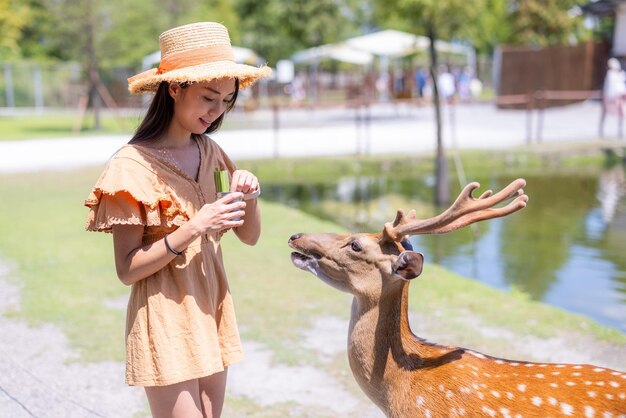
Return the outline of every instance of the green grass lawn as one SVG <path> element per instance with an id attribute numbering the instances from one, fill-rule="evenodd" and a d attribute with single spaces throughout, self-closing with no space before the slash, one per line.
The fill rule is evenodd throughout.
<path id="1" fill-rule="evenodd" d="M 77 113 L 59 112 L 58 114 L 50 113 L 15 116 L 0 116 L 0 141 L 48 138 L 70 137 L 74 135 L 73 129 L 77 122 Z M 93 114 L 88 114 L 84 117 L 80 131 L 77 135 L 100 135 L 129 134 L 135 130 L 140 121 L 139 116 L 131 116 L 115 117 L 110 112 L 101 116 L 101 127 L 99 131 L 94 130 Z"/>
<path id="2" fill-rule="evenodd" d="M 84 232 L 87 210 L 81 205 L 101 170 L 97 168 L 69 172 L 8 175 L 0 175 L 0 193 L 6 203 L 0 207 L 0 256 L 16 267 L 11 277 L 23 285 L 21 311 L 10 313 L 36 323 L 51 322 L 60 326 L 80 351 L 84 360 L 123 360 L 124 310 L 107 307 L 105 302 L 128 294 L 130 289 L 119 283 L 114 272 L 111 235 Z M 350 297 L 326 286 L 311 275 L 291 266 L 287 241 L 292 234 L 299 232 L 342 231 L 341 227 L 328 222 L 324 222 L 293 209 L 263 201 L 263 234 L 257 246 L 249 248 L 235 240 L 231 232 L 224 239 L 225 260 L 243 336 L 265 343 L 274 351 L 277 358 L 287 363 L 302 361 L 308 354 L 298 343 L 301 331 L 318 315 L 330 315 L 348 319 Z M 626 343 L 626 334 L 597 325 L 591 321 L 536 302 L 530 302 L 522 295 L 502 292 L 429 264 L 420 278 L 412 286 L 410 305 L 412 310 L 423 312 L 443 311 L 442 321 L 448 321 L 470 310 L 488 323 L 539 336 L 551 335 L 556 330 L 576 330 L 615 342 Z"/>

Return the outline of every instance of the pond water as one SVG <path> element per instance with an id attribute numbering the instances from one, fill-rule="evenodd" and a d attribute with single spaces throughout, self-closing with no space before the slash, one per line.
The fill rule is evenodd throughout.
<path id="1" fill-rule="evenodd" d="M 524 191 L 531 197 L 527 208 L 507 217 L 486 221 L 449 234 L 412 237 L 413 247 L 424 254 L 427 261 L 438 263 L 461 275 L 475 279 L 497 288 L 521 290 L 537 300 L 590 317 L 600 323 L 626 332 L 626 167 L 618 164 L 600 171 L 536 174 L 522 176 L 528 181 Z M 432 179 L 403 179 L 381 175 L 366 177 L 344 177 L 325 184 L 264 184 L 264 198 L 299 208 L 321 218 L 334 220 L 354 232 L 374 232 L 382 228 L 384 222 L 393 220 L 396 208 L 417 209 L 419 218 L 433 217 L 432 208 L 428 203 L 432 195 Z M 475 196 L 488 189 L 499 190 L 514 178 L 496 177 L 477 179 L 482 185 Z M 458 187 L 451 192 L 455 195 L 460 191 Z"/>

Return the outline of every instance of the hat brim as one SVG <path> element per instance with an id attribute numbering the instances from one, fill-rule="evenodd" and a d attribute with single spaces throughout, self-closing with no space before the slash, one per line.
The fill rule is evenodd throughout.
<path id="1" fill-rule="evenodd" d="M 239 64 L 232 61 L 219 61 L 172 70 L 158 75 L 156 68 L 138 74 L 128 79 L 129 87 L 129 91 L 133 94 L 156 92 L 160 83 L 164 81 L 171 82 L 202 82 L 227 77 L 239 79 L 239 88 L 243 89 L 255 83 L 258 79 L 270 77 L 272 72 L 271 68 L 267 66 L 257 67 L 244 64 Z"/>

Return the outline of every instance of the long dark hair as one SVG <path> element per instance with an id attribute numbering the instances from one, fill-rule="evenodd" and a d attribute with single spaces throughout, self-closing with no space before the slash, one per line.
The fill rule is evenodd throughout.
<path id="1" fill-rule="evenodd" d="M 169 82 L 161 82 L 153 99 L 143 120 L 135 132 L 129 143 L 138 143 L 155 139 L 160 137 L 167 129 L 172 119 L 174 111 L 174 101 L 169 92 Z M 219 129 L 223 121 L 225 114 L 231 110 L 234 106 L 239 92 L 239 80 L 235 77 L 235 92 L 226 109 L 207 129 L 204 134 L 212 133 Z M 185 88 L 190 85 L 187 83 L 180 83 L 181 88 Z M 199 139 L 202 135 L 192 134 L 195 139 Z"/>

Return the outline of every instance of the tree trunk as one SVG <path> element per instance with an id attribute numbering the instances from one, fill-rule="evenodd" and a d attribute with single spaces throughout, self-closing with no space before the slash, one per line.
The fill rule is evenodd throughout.
<path id="1" fill-rule="evenodd" d="M 87 66 L 88 92 L 90 100 L 90 104 L 94 112 L 94 130 L 98 131 L 101 129 L 100 116 L 101 105 L 96 84 L 98 80 L 98 72 L 99 66 L 96 53 L 95 40 L 95 32 L 93 12 L 91 6 L 89 2 L 86 11 L 85 20 L 84 24 L 86 35 L 85 50 L 85 54 L 87 58 Z"/>
<path id="2" fill-rule="evenodd" d="M 97 84 L 99 81 L 97 77 L 97 70 L 95 69 L 90 70 L 89 85 L 90 85 L 89 89 L 91 98 L 91 102 L 94 114 L 94 124 L 93 128 L 96 132 L 101 130 L 101 115 L 102 101 L 97 88 Z"/>
<path id="3" fill-rule="evenodd" d="M 435 47 L 436 35 L 435 29 L 431 24 L 428 29 L 428 37 L 430 41 L 429 49 L 431 62 L 430 69 L 432 84 L 432 90 L 435 109 L 436 127 L 437 145 L 435 171 L 435 197 L 434 202 L 437 207 L 448 205 L 449 201 L 447 160 L 445 156 L 445 151 L 443 145 L 441 115 L 441 107 L 440 98 L 437 80 L 438 59 Z"/>

